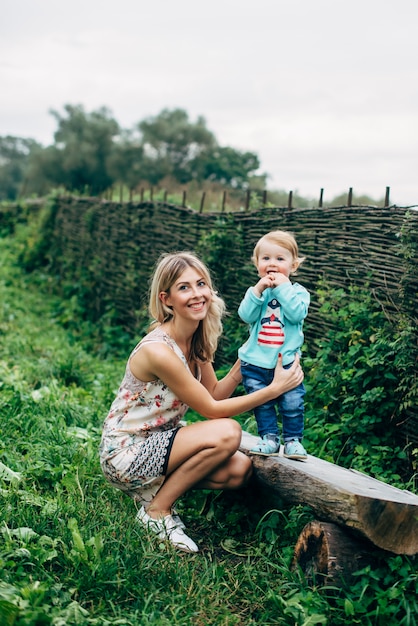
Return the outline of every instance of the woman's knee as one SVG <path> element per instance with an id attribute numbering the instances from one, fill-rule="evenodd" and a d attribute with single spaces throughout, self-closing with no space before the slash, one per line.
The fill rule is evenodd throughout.
<path id="1" fill-rule="evenodd" d="M 224 463 L 202 481 L 200 485 L 201 488 L 234 490 L 243 487 L 251 477 L 253 468 L 251 459 L 243 453 L 239 451 L 233 455 Z"/>
<path id="2" fill-rule="evenodd" d="M 238 422 L 229 418 L 220 418 L 191 424 L 180 429 L 174 440 L 170 453 L 168 468 L 168 473 L 170 473 L 189 459 L 199 454 L 219 456 L 219 462 L 223 462 L 234 455 L 237 452 L 241 442 L 242 430 Z"/>
<path id="3" fill-rule="evenodd" d="M 252 460 L 247 456 L 239 452 L 233 459 L 234 463 L 230 465 L 230 489 L 237 489 L 245 485 L 251 477 L 253 472 L 253 467 Z"/>
<path id="4" fill-rule="evenodd" d="M 229 418 L 225 418 L 219 425 L 218 442 L 232 451 L 236 451 L 239 447 L 241 442 L 242 432 L 241 426 L 238 422 L 234 420 Z"/>

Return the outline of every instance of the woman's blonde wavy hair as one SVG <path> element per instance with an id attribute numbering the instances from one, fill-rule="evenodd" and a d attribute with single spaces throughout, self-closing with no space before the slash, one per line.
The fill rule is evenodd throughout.
<path id="1" fill-rule="evenodd" d="M 208 268 L 195 254 L 186 251 L 171 253 L 166 253 L 160 256 L 151 280 L 149 304 L 149 312 L 154 321 L 150 326 L 153 328 L 172 319 L 173 315 L 172 309 L 162 302 L 159 296 L 161 292 L 169 293 L 171 287 L 186 269 L 190 267 L 201 273 L 212 293 L 212 299 L 206 317 L 200 323 L 192 338 L 191 353 L 191 358 L 203 361 L 213 361 L 222 329 L 222 319 L 225 313 L 225 303 L 214 290 Z"/>

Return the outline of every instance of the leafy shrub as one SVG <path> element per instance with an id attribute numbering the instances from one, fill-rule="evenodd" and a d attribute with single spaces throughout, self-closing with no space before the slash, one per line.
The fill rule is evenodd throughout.
<path id="1" fill-rule="evenodd" d="M 331 329 L 318 344 L 314 357 L 305 357 L 304 362 L 307 389 L 306 404 L 306 437 L 318 455 L 323 455 L 334 462 L 366 472 L 392 482 L 405 473 L 407 456 L 400 443 L 399 428 L 402 398 L 397 363 L 400 357 L 394 347 L 399 339 L 395 336 L 393 327 L 386 319 L 383 312 L 367 286 L 363 289 L 353 286 L 346 290 L 341 289 L 329 290 L 323 287 L 319 290 L 320 314 L 329 320 Z"/>

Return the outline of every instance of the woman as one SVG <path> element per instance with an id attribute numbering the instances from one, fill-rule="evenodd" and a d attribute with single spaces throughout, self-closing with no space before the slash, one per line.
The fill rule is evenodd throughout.
<path id="1" fill-rule="evenodd" d="M 141 504 L 136 520 L 161 538 L 186 551 L 197 552 L 199 548 L 184 531 L 184 524 L 173 511 L 175 501 L 191 488 L 222 489 L 235 489 L 244 485 L 251 475 L 252 463 L 246 455 L 240 452 L 241 428 L 238 422 L 228 418 L 249 410 L 297 386 L 304 379 L 298 358 L 290 369 L 283 370 L 280 358 L 272 384 L 249 395 L 229 398 L 241 380 L 240 363 L 236 362 L 225 377 L 218 381 L 212 364 L 222 326 L 221 321 L 224 311 L 224 301 L 214 293 L 208 269 L 196 256 L 188 252 L 163 255 L 158 262 L 151 284 L 149 311 L 155 322 L 152 329 L 134 349 L 129 358 L 124 378 L 104 424 L 100 452 L 101 464 L 104 474 L 111 484 L 125 492 Z M 179 423 L 189 406 L 207 420 L 184 426 Z"/>

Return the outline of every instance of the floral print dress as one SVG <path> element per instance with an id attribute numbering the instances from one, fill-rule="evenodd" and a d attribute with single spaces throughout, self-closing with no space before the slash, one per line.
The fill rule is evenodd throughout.
<path id="1" fill-rule="evenodd" d="M 168 457 L 174 437 L 181 425 L 180 421 L 188 409 L 161 380 L 146 382 L 138 380 L 130 370 L 130 359 L 144 344 L 156 342 L 168 345 L 179 357 L 186 368 L 190 371 L 186 358 L 174 340 L 158 326 L 140 341 L 131 354 L 127 364 L 125 374 L 116 397 L 104 422 L 100 450 L 100 460 L 103 473 L 109 482 L 138 501 L 149 504 L 164 481 Z"/>

